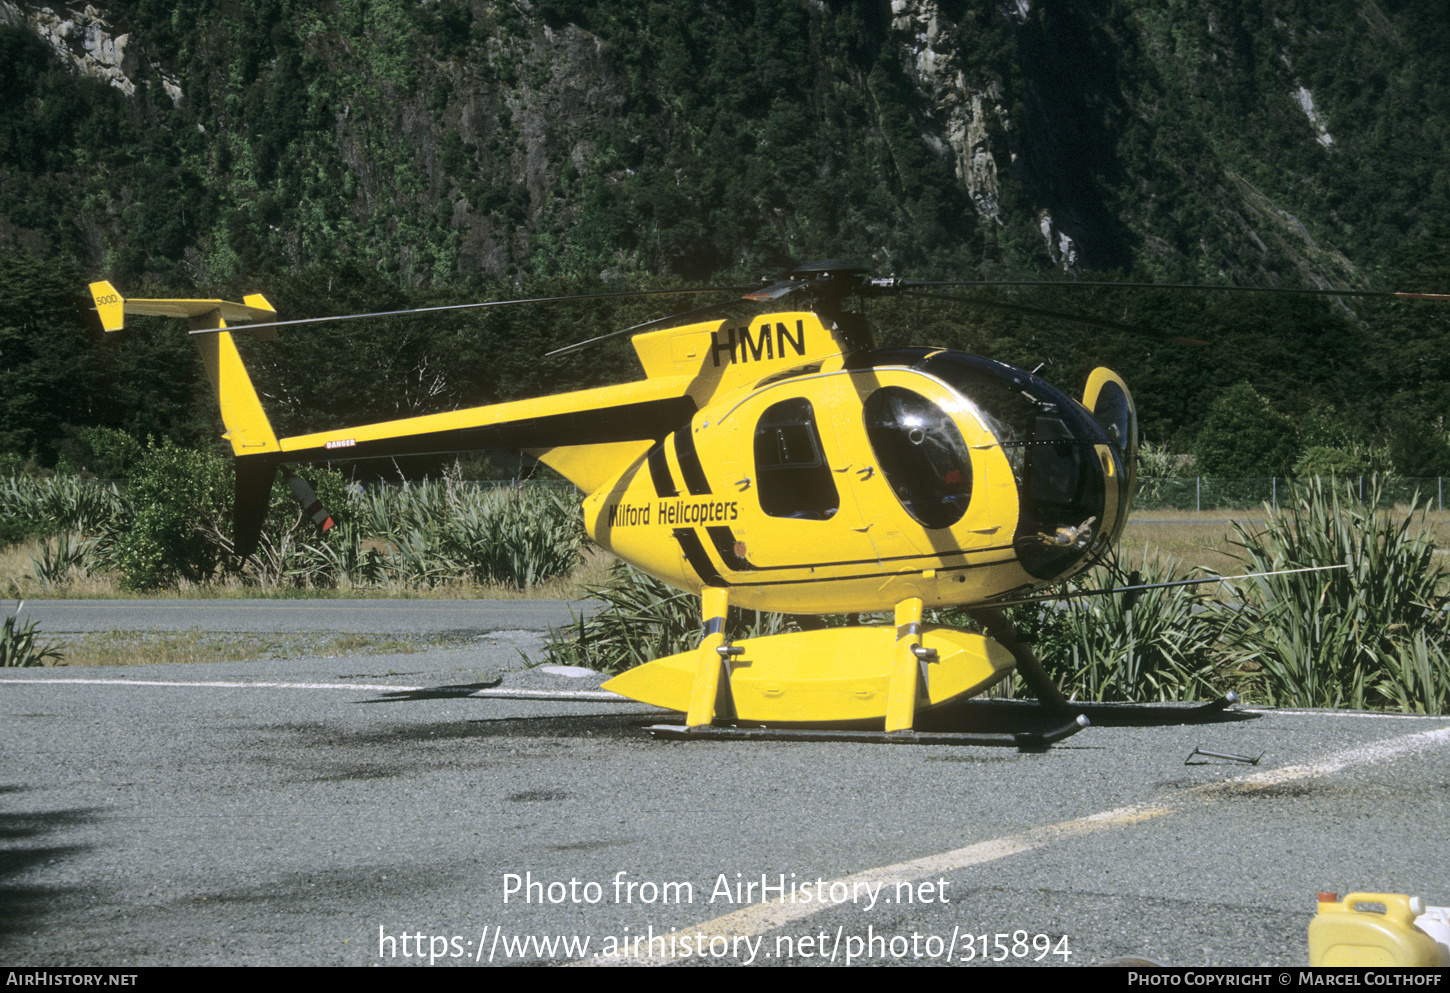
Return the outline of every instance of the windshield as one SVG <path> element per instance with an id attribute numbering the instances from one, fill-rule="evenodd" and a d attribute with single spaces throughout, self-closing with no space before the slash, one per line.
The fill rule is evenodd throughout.
<path id="1" fill-rule="evenodd" d="M 877 352 L 870 357 L 871 366 L 906 365 L 941 380 L 968 401 L 980 414 L 986 426 L 996 436 L 1013 472 L 1019 493 L 1020 515 L 1014 546 L 1020 560 L 1029 573 L 1042 578 L 1055 577 L 1090 553 L 1104 519 L 1106 492 L 1103 466 L 1096 446 L 1110 444 L 1101 426 L 1067 395 L 1039 377 L 1005 363 L 961 353 L 912 349 Z"/>

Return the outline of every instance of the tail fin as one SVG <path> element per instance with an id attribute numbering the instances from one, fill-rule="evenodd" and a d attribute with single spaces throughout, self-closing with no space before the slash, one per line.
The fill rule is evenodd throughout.
<path id="1" fill-rule="evenodd" d="M 124 324 L 124 300 L 108 281 L 101 281 L 89 284 L 89 286 L 105 331 L 109 332 L 121 329 Z"/>
<path id="2" fill-rule="evenodd" d="M 261 294 L 247 295 L 244 304 L 215 299 L 124 299 L 107 280 L 89 284 L 104 329 L 108 332 L 123 328 L 125 314 L 187 318 L 219 403 L 226 431 L 224 437 L 230 442 L 236 461 L 237 488 L 234 521 L 234 543 L 239 554 L 248 555 L 255 547 L 267 513 L 270 491 L 281 449 L 228 328 L 228 321 L 273 321 L 276 311 Z"/>

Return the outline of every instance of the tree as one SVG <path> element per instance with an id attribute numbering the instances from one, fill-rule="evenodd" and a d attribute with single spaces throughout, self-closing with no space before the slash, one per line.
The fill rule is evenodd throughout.
<path id="1" fill-rule="evenodd" d="M 1277 411 L 1245 381 L 1225 390 L 1209 409 L 1195 442 L 1195 452 L 1199 469 L 1203 474 L 1235 478 L 1289 475 L 1292 470 L 1299 448 L 1293 422 Z"/>
<path id="2" fill-rule="evenodd" d="M 79 419 L 92 397 L 94 363 L 86 333 L 79 320 L 75 293 L 84 286 L 79 267 L 68 261 L 44 261 L 23 254 L 0 254 L 0 452 L 9 451 L 49 462 L 51 445 L 60 436 L 62 423 Z"/>
<path id="3" fill-rule="evenodd" d="M 1443 418 L 1428 416 L 1420 411 L 1403 411 L 1391 418 L 1388 428 L 1387 452 L 1397 475 L 1414 478 L 1421 478 L 1450 475 L 1450 443 L 1443 428 Z"/>

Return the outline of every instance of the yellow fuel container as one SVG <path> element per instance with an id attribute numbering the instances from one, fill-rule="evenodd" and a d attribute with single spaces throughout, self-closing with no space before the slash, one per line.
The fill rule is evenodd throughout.
<path id="1" fill-rule="evenodd" d="M 1397 894 L 1351 893 L 1341 901 L 1333 893 L 1320 893 L 1317 916 L 1310 923 L 1308 934 L 1310 966 L 1331 967 L 1430 967 L 1450 965 L 1435 939 L 1415 926 L 1415 920 L 1427 910 L 1420 898 Z"/>

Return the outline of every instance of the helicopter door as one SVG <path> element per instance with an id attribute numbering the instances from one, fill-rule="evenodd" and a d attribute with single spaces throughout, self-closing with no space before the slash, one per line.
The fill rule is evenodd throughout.
<path id="1" fill-rule="evenodd" d="M 850 470 L 845 481 L 881 562 L 902 562 L 921 557 L 934 558 L 989 547 L 1009 540 L 1017 504 L 1016 483 L 996 441 L 965 402 L 934 379 L 905 369 L 881 369 L 851 374 L 851 403 L 838 403 L 837 439 L 847 456 L 842 465 Z"/>
<path id="2" fill-rule="evenodd" d="M 768 387 L 722 415 L 714 430 L 721 431 L 711 453 L 701 449 L 702 459 L 718 458 L 722 476 L 732 482 L 739 513 L 728 524 L 739 558 L 748 563 L 739 582 L 752 578 L 776 581 L 810 577 L 814 570 L 874 559 L 870 539 L 863 528 L 842 467 L 840 447 L 833 420 L 839 389 L 836 377 L 822 377 L 795 384 Z"/>
<path id="3" fill-rule="evenodd" d="M 810 520 L 829 520 L 840 507 L 840 498 L 824 454 L 812 404 L 806 397 L 795 397 L 768 406 L 757 423 L 754 435 L 754 453 L 759 501 L 762 511 L 769 516 Z"/>
<path id="4" fill-rule="evenodd" d="M 1121 488 L 1125 502 L 1131 499 L 1136 477 L 1136 460 L 1139 442 L 1136 412 L 1128 387 L 1119 375 L 1103 366 L 1092 371 L 1085 386 L 1082 403 L 1102 428 L 1122 459 L 1126 476 L 1126 486 Z"/>
<path id="5" fill-rule="evenodd" d="M 887 482 L 905 510 L 918 522 L 930 529 L 948 528 L 962 518 L 971 499 L 973 478 L 970 456 L 957 425 L 942 409 L 918 393 L 899 386 L 884 386 L 870 395 L 863 406 L 868 439 Z"/>

